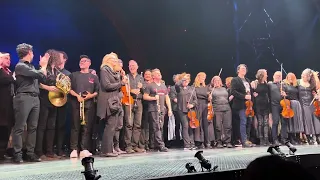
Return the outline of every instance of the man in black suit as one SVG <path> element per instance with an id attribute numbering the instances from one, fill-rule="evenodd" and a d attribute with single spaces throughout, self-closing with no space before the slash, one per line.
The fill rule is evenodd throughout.
<path id="1" fill-rule="evenodd" d="M 240 128 L 241 142 L 243 147 L 252 147 L 252 144 L 247 141 L 247 132 L 246 134 L 247 118 L 245 112 L 246 108 L 245 104 L 246 100 L 251 100 L 251 90 L 250 81 L 245 76 L 247 72 L 247 66 L 244 64 L 240 64 L 237 68 L 237 70 L 238 76 L 233 78 L 231 82 L 231 93 L 234 97 L 232 105 L 232 109 L 237 111 L 239 115 L 240 119 Z M 237 128 L 239 127 L 235 127 L 233 128 Z"/>

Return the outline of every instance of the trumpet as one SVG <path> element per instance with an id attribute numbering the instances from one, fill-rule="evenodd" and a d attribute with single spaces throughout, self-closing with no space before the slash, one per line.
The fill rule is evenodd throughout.
<path id="1" fill-rule="evenodd" d="M 85 117 L 84 106 L 85 105 L 84 102 L 85 104 L 84 100 L 80 102 L 80 117 L 81 125 L 86 125 Z M 83 94 L 84 93 L 80 93 L 81 98 Z"/>

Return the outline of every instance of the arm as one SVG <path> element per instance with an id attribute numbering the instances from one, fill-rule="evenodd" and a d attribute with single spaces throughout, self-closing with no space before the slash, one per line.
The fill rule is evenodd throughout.
<path id="1" fill-rule="evenodd" d="M 101 81 L 100 85 L 102 89 L 103 88 L 106 91 L 114 91 L 121 88 L 122 84 L 120 81 L 115 83 L 111 83 L 109 79 L 110 75 L 109 74 L 105 69 L 101 69 L 100 74 L 100 83 Z"/>
<path id="2" fill-rule="evenodd" d="M 180 93 L 181 89 L 179 88 L 181 88 L 182 80 L 178 81 L 175 85 L 175 89 L 177 93 Z"/>
<path id="3" fill-rule="evenodd" d="M 241 99 L 245 100 L 245 95 L 247 94 L 244 94 L 238 91 L 236 87 L 238 86 L 238 83 L 237 83 L 235 78 L 233 78 L 231 82 L 231 94 L 235 97 L 239 99 Z"/>
<path id="4" fill-rule="evenodd" d="M 166 95 L 166 104 L 168 108 L 168 112 L 171 112 L 172 112 L 171 103 L 169 96 L 170 95 Z M 169 114 L 170 113 L 168 113 L 168 114 Z"/>
<path id="5" fill-rule="evenodd" d="M 198 103 L 197 102 L 197 98 L 195 90 L 194 93 L 192 95 L 192 101 L 191 99 L 192 103 L 191 104 L 195 107 L 196 107 Z"/>
<path id="6" fill-rule="evenodd" d="M 150 94 L 151 90 L 149 89 L 151 89 L 148 85 L 145 89 L 145 91 L 143 95 L 143 99 L 147 101 L 155 101 L 158 99 L 155 97 L 150 96 Z"/>
<path id="7" fill-rule="evenodd" d="M 18 63 L 16 66 L 15 70 L 16 76 L 19 75 L 23 76 L 30 77 L 41 80 L 44 80 L 45 79 L 45 75 L 46 71 L 45 68 L 41 68 L 40 70 L 36 70 L 36 69 L 30 67 L 23 63 Z"/>
<path id="8" fill-rule="evenodd" d="M 173 102 L 176 97 L 177 99 L 176 90 L 175 92 L 175 87 L 170 87 L 169 97 Z"/>

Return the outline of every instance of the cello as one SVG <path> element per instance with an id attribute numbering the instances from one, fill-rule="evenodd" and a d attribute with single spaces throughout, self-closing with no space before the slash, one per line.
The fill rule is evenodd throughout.
<path id="1" fill-rule="evenodd" d="M 291 104 L 290 100 L 286 99 L 286 97 L 284 97 L 280 102 L 281 108 L 282 106 L 282 110 L 281 114 L 283 118 L 289 119 L 293 117 L 294 117 L 294 112 L 291 108 Z M 281 79 L 280 86 L 280 92 L 284 91 L 283 90 L 283 82 Z M 282 69 L 283 71 L 282 65 L 281 63 L 281 76 L 282 74 Z"/>

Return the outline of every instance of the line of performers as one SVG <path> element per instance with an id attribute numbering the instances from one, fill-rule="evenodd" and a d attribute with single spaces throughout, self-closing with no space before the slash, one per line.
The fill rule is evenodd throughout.
<path id="1" fill-rule="evenodd" d="M 281 70 L 274 73 L 272 82 L 267 82 L 267 70 L 263 69 L 258 70 L 256 74 L 256 80 L 252 81 L 246 78 L 247 66 L 241 63 L 237 68 L 237 77 L 227 77 L 224 86 L 219 74 L 211 79 L 210 83 L 206 85 L 206 74 L 202 72 L 198 73 L 191 85 L 191 75 L 187 73 L 178 74 L 173 76 L 174 86 L 166 86 L 159 69 L 145 70 L 143 74 L 137 73 L 138 65 L 133 59 L 129 61 L 129 74 L 124 73 L 122 62 L 114 52 L 104 56 L 100 68 L 100 77 L 90 68 L 91 62 L 90 58 L 85 55 L 81 56 L 79 61 L 80 71 L 71 73 L 64 68 L 68 56 L 63 52 L 49 49 L 39 61 L 40 69 L 36 69 L 31 63 L 34 57 L 32 45 L 23 43 L 18 45 L 16 50 L 20 60 L 15 67 L 14 74 L 9 69 L 11 56 L 7 53 L 0 53 L 0 97 L 1 101 L 0 110 L 0 158 L 4 157 L 8 146 L 13 148 L 13 162 L 20 163 L 24 161 L 36 162 L 70 156 L 69 158 L 86 157 L 98 152 L 102 157 L 114 157 L 126 153 L 139 153 L 147 151 L 156 151 L 167 152 L 168 148 L 164 142 L 164 129 L 171 134 L 169 140 L 183 143 L 183 149 L 188 150 L 207 148 L 232 148 L 239 145 L 245 148 L 252 147 L 256 144 L 265 146 L 271 143 L 278 145 L 282 143 L 303 144 L 319 144 L 320 127 L 319 114 L 319 84 L 318 73 L 306 68 L 301 75 L 301 79 L 297 80 L 293 73 L 288 73 L 283 81 Z M 68 105 L 71 110 L 70 130 L 66 130 Z M 70 155 L 63 150 L 63 146 L 70 143 Z"/>

